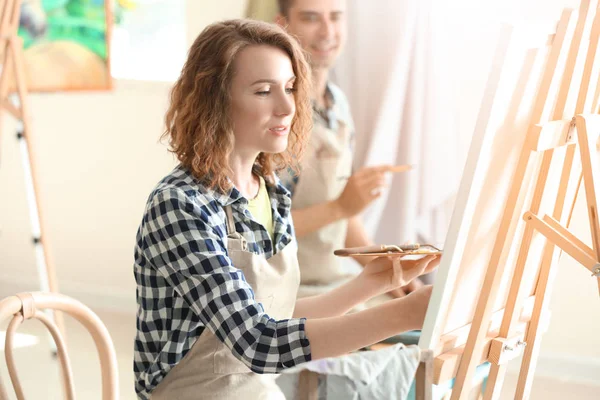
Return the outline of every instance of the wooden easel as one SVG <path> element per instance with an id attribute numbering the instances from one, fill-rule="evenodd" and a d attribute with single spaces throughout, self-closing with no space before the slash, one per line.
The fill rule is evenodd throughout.
<path id="1" fill-rule="evenodd" d="M 49 243 L 48 234 L 42 212 L 42 203 L 38 184 L 39 178 L 36 162 L 34 144 L 31 138 L 30 120 L 27 96 L 28 92 L 26 82 L 23 57 L 23 46 L 22 39 L 17 35 L 18 30 L 21 0 L 2 0 L 0 7 L 0 118 L 4 110 L 9 113 L 18 121 L 17 137 L 21 143 L 27 190 L 35 250 L 41 289 L 43 291 L 58 292 L 54 265 Z M 61 313 L 54 313 L 55 321 L 64 338 L 65 336 L 64 322 Z M 0 140 L 2 131 L 0 129 Z"/>
<path id="2" fill-rule="evenodd" d="M 432 361 L 428 361 L 430 353 L 426 354 L 417 373 L 417 399 L 431 399 L 431 385 L 456 377 L 451 399 L 455 400 L 468 398 L 476 367 L 486 361 L 492 363 L 484 399 L 498 399 L 508 362 L 517 357 L 525 347 L 516 393 L 514 399 L 528 399 L 541 342 L 541 334 L 545 329 L 549 299 L 561 251 L 565 251 L 591 271 L 600 286 L 600 226 L 598 218 L 599 205 L 596 194 L 600 188 L 600 174 L 596 152 L 596 136 L 591 136 L 588 132 L 600 133 L 600 115 L 590 114 L 598 111 L 600 54 L 598 43 L 600 32 L 600 15 L 597 11 L 598 1 L 582 0 L 578 19 L 571 9 L 564 12 L 553 39 L 551 51 L 535 101 L 531 121 L 521 153 L 498 231 L 472 323 L 452 333 L 446 350 L 443 337 Z M 516 218 L 523 218 L 525 226 L 505 310 L 493 312 L 502 273 L 501 257 L 507 246 L 510 223 Z M 593 250 L 567 230 L 582 179 L 585 185 L 588 212 L 593 244 Z M 542 247 L 536 286 L 533 296 L 521 286 L 533 240 L 539 234 L 547 239 Z M 529 210 L 522 215 L 515 208 L 527 173 L 531 173 L 529 162 L 534 154 L 542 158 L 540 167 L 533 178 L 533 189 Z M 555 183 L 556 194 L 552 215 L 540 215 L 539 210 L 546 189 Z M 548 182 L 548 177 L 553 157 L 562 163 L 559 182 Z M 584 63 L 582 77 L 575 77 L 576 65 Z M 550 88 L 558 83 L 559 89 L 556 96 L 550 95 Z M 554 73 L 561 62 L 565 59 L 563 74 Z M 582 58 L 587 45 L 587 55 Z"/>

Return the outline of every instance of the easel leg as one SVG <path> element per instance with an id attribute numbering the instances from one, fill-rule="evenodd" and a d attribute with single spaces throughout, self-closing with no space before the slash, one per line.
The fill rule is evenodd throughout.
<path id="1" fill-rule="evenodd" d="M 515 213 L 517 201 L 526 177 L 526 173 L 532 163 L 530 148 L 528 144 L 533 136 L 530 131 L 521 151 L 510 190 L 502 215 L 502 219 L 497 233 L 482 287 L 477 303 L 473 320 L 462 359 L 459 365 L 451 400 L 467 400 L 469 391 L 477 365 L 479 355 L 483 352 L 484 342 L 494 302 L 497 297 L 503 270 L 500 264 L 500 259 L 507 241 L 508 233 L 511 223 L 511 219 Z"/>
<path id="2" fill-rule="evenodd" d="M 0 66 L 0 119 L 4 110 L 9 111 L 19 122 L 19 130 L 18 134 L 22 150 L 27 192 L 35 249 L 38 272 L 40 278 L 41 290 L 56 292 L 58 291 L 53 260 L 48 242 L 48 234 L 42 212 L 42 202 L 38 185 L 39 177 L 35 162 L 36 158 L 29 123 L 30 122 L 27 99 L 27 89 L 23 59 L 23 46 L 22 39 L 17 36 L 18 29 L 21 0 L 1 0 L 0 5 L 0 54 L 2 58 Z M 61 312 L 56 312 L 52 314 L 63 339 L 65 338 L 65 328 Z M 15 96 L 20 104 L 14 104 L 9 101 L 8 96 L 16 88 Z M 52 350 L 56 353 L 56 343 L 51 339 Z M 68 387 L 65 385 L 65 393 L 69 393 Z M 61 362 L 60 367 L 66 373 Z"/>
<path id="3" fill-rule="evenodd" d="M 416 400 L 432 400 L 433 372 L 433 352 L 430 350 L 421 350 L 421 360 L 418 367 L 415 380 L 416 390 Z"/>
<path id="4" fill-rule="evenodd" d="M 502 389 L 507 367 L 506 365 L 492 365 L 488 378 L 487 385 L 485 390 L 484 399 L 487 400 L 495 399 L 499 399 L 500 394 Z"/>
<path id="5" fill-rule="evenodd" d="M 520 248 L 515 269 L 513 275 L 511 286 L 501 327 L 499 333 L 500 337 L 508 337 L 511 333 L 518 317 L 517 310 L 521 310 L 526 294 L 522 284 L 529 254 L 534 235 L 534 229 L 530 226 L 525 226 Z M 531 204 L 531 211 L 535 213 L 539 211 L 552 160 L 552 152 L 546 152 L 543 157 Z M 505 365 L 500 365 L 492 363 L 486 389 L 485 400 L 495 400 L 499 399 L 500 394 L 506 371 Z"/>
<path id="6" fill-rule="evenodd" d="M 535 301 L 533 313 L 526 336 L 527 347 L 525 349 L 515 395 L 515 399 L 528 399 L 529 397 L 539 354 L 542 338 L 540 330 L 540 326 L 546 323 L 545 318 L 546 318 L 554 280 L 558 266 L 558 261 L 561 251 L 553 245 L 548 242 L 544 250 L 543 260 L 535 296 Z"/>
<path id="7" fill-rule="evenodd" d="M 597 153 L 596 144 L 597 133 L 591 138 L 587 132 L 598 132 L 600 125 L 596 115 L 587 117 L 582 115 L 577 115 L 575 119 L 583 169 L 583 179 L 587 203 L 589 223 L 590 229 L 592 236 L 593 249 L 596 256 L 596 260 L 600 260 L 600 223 L 598 213 L 600 209 L 598 198 L 600 191 L 600 174 L 598 167 L 600 160 Z M 600 278 L 599 276 L 598 286 L 600 292 Z"/>
<path id="8" fill-rule="evenodd" d="M 49 237 L 44 218 L 40 191 L 38 186 L 39 176 L 37 168 L 35 148 L 31 136 L 29 113 L 26 85 L 22 60 L 22 47 L 19 38 L 11 38 L 9 42 L 10 54 L 12 54 L 12 66 L 16 80 L 17 96 L 20 104 L 14 104 L 20 109 L 21 115 L 20 131 L 18 133 L 21 146 L 28 198 L 35 250 L 41 289 L 45 291 L 58 292 L 55 269 L 48 238 Z M 62 335 L 66 339 L 63 315 L 59 312 L 54 312 L 54 320 Z"/>
<path id="9" fill-rule="evenodd" d="M 528 289 L 522 288 L 522 283 L 532 242 L 534 238 L 534 228 L 530 225 L 526 225 L 510 290 L 503 321 L 499 333 L 502 338 L 509 337 L 513 331 L 519 315 L 514 312 L 522 308 L 524 297 L 529 295 Z M 559 187 L 556 196 L 557 200 L 552 215 L 562 220 L 565 198 L 567 194 L 573 166 L 576 148 L 571 144 L 564 152 L 563 170 Z M 538 214 L 546 186 L 549 171 L 555 150 L 545 150 L 530 208 L 531 212 Z M 506 365 L 492 364 L 485 395 L 485 400 L 499 400 L 502 384 L 506 373 Z M 547 268 L 546 263 L 559 261 L 552 258 L 552 250 L 547 248 L 550 244 L 545 244 L 542 253 L 541 269 Z M 537 280 L 546 279 L 541 270 Z M 547 285 L 539 283 L 535 293 L 542 287 Z M 550 257 L 546 254 L 550 250 Z"/>
<path id="10" fill-rule="evenodd" d="M 2 123 L 3 112 L 6 107 L 5 101 L 8 91 L 9 84 L 8 79 L 10 72 L 11 72 L 12 62 L 9 49 L 10 49 L 8 40 L 4 40 L 1 45 L 2 47 L 0 50 L 2 57 L 2 66 L 3 70 L 0 74 L 0 125 Z M 0 126 L 0 149 L 1 151 L 2 137 L 2 130 Z M 1 159 L 1 152 L 0 154 L 0 161 Z M 0 30 L 1 33 L 1 27 Z"/>

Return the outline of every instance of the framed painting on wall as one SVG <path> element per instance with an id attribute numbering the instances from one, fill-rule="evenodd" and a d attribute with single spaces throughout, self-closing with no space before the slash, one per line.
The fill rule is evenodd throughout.
<path id="1" fill-rule="evenodd" d="M 22 0 L 19 27 L 19 36 L 23 39 L 24 62 L 29 92 L 47 92 L 85 90 L 109 90 L 112 86 L 110 67 L 110 45 L 112 18 L 111 0 Z"/>

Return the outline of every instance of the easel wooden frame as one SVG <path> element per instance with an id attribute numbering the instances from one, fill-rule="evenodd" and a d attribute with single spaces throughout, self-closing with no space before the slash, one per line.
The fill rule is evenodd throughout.
<path id="1" fill-rule="evenodd" d="M 600 173 L 597 169 L 596 140 L 588 132 L 600 132 L 600 116 L 589 114 L 598 111 L 599 103 L 600 85 L 590 77 L 598 77 L 600 58 L 598 43 L 600 31 L 600 15 L 597 1 L 582 0 L 577 21 L 571 9 L 564 12 L 553 40 L 553 45 L 537 97 L 530 126 L 513 181 L 484 281 L 473 322 L 453 333 L 459 345 L 434 357 L 433 364 L 426 355 L 417 374 L 417 399 L 431 399 L 431 385 L 456 377 L 451 399 L 467 399 L 476 366 L 487 360 L 492 364 L 484 399 L 498 399 L 506 370 L 506 363 L 520 355 L 520 349 L 526 346 L 515 399 L 525 399 L 529 396 L 543 332 L 547 323 L 547 309 L 556 268 L 562 249 L 568 253 L 597 276 L 600 290 L 600 225 L 598 219 L 599 204 L 596 194 L 600 187 Z M 516 200 L 519 195 L 530 157 L 533 152 L 543 153 L 542 166 L 538 172 L 530 210 L 521 216 L 525 221 L 525 229 L 506 307 L 499 312 L 493 313 L 501 271 L 499 264 L 500 257 L 505 248 L 510 221 L 514 218 Z M 538 209 L 546 183 L 550 163 L 554 152 L 564 151 L 564 162 L 553 215 L 538 215 Z M 589 221 L 592 234 L 593 250 L 567 230 L 582 179 L 585 184 Z M 535 292 L 532 297 L 523 290 L 521 283 L 530 244 L 535 231 L 548 238 L 543 250 Z M 556 84 L 558 78 L 561 85 L 555 98 L 549 96 L 550 87 Z M 571 177 L 581 161 L 581 176 L 574 185 Z M 555 68 L 566 56 L 566 63 L 562 75 L 555 74 Z M 577 63 L 585 62 L 581 77 L 575 77 Z M 499 326 L 499 331 L 490 336 L 488 328 L 491 320 L 491 326 Z M 467 336 L 463 347 L 456 338 Z M 572 203 L 565 208 L 566 197 L 571 197 Z M 586 46 L 588 54 L 582 59 Z"/>
<path id="2" fill-rule="evenodd" d="M 42 291 L 58 292 L 55 269 L 49 241 L 49 235 L 43 215 L 43 204 L 39 187 L 39 176 L 36 161 L 36 154 L 31 132 L 28 96 L 23 60 L 23 46 L 22 39 L 17 35 L 18 30 L 21 0 L 3 0 L 0 11 L 0 119 L 5 110 L 18 121 L 17 137 L 21 143 L 22 152 L 33 235 L 33 241 L 35 248 L 40 285 Z M 65 334 L 64 323 L 61 312 L 56 312 L 54 316 L 56 323 L 64 338 Z M 10 92 L 15 89 L 14 95 Z M 2 131 L 0 128 L 0 141 Z"/>

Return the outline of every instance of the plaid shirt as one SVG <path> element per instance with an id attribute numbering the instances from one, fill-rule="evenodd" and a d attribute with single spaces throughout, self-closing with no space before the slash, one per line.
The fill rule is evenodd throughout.
<path id="1" fill-rule="evenodd" d="M 223 206 L 231 205 L 237 231 L 247 239 L 249 251 L 270 257 L 295 239 L 291 221 L 289 192 L 279 183 L 267 186 L 271 202 L 275 232 L 274 245 L 263 226 L 251 218 L 247 208 L 247 201 L 235 187 L 226 195 L 209 189 L 196 180 L 183 167 L 177 167 L 161 181 L 151 194 L 138 232 L 135 253 L 134 273 L 137 284 L 137 331 L 134 349 L 135 388 L 139 398 L 148 399 L 150 393 L 186 354 L 206 327 L 229 347 L 235 356 L 256 373 L 276 373 L 311 359 L 309 342 L 305 335 L 305 318 L 275 321 L 266 314 L 261 303 L 255 302 L 252 288 L 246 281 L 242 272 L 233 265 L 226 248 L 226 216 Z"/>

